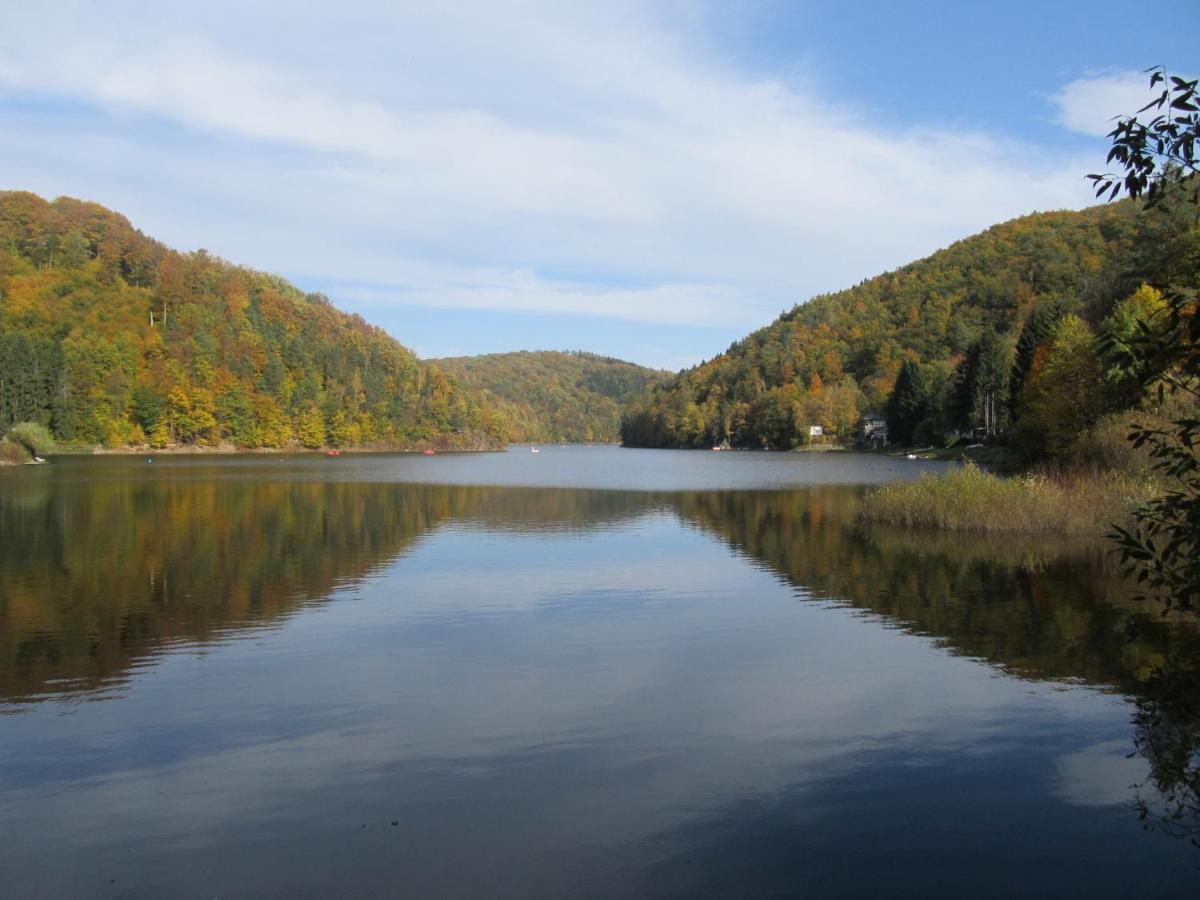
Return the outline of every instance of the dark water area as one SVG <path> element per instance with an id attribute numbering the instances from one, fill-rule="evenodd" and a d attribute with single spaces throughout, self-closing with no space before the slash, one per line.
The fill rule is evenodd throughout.
<path id="1" fill-rule="evenodd" d="M 714 453 L 547 447 L 491 455 L 57 459 L 47 466 L 0 470 L 0 897 L 349 895 L 466 896 L 1193 896 L 1200 885 L 1196 689 L 1197 629 L 1133 602 L 1102 540 L 931 534 L 860 527 L 857 516 L 872 486 L 942 466 L 870 455 Z"/>

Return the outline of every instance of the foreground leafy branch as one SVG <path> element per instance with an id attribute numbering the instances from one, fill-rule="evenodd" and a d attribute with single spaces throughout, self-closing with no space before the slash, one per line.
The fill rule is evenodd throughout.
<path id="1" fill-rule="evenodd" d="M 1127 339 L 1111 338 L 1102 350 L 1128 367 L 1145 389 L 1156 391 L 1160 407 L 1170 398 L 1189 401 L 1176 407 L 1191 411 L 1176 416 L 1167 427 L 1134 426 L 1129 436 L 1135 447 L 1148 447 L 1154 470 L 1165 479 L 1166 490 L 1138 510 L 1131 528 L 1115 526 L 1111 535 L 1118 545 L 1123 565 L 1142 587 L 1142 596 L 1160 600 L 1165 608 L 1200 614 L 1200 420 L 1194 411 L 1200 407 L 1200 325 L 1197 284 L 1200 258 L 1183 265 L 1185 282 L 1159 285 L 1166 303 L 1156 315 L 1139 323 L 1135 334 Z M 1191 208 L 1190 227 L 1194 232 L 1200 219 L 1200 188 L 1196 152 L 1198 116 L 1197 81 L 1169 75 L 1162 67 L 1149 68 L 1151 90 L 1157 90 L 1156 97 L 1134 116 L 1121 118 L 1108 136 L 1112 142 L 1107 161 L 1121 163 L 1123 174 L 1090 174 L 1099 194 L 1112 199 L 1122 192 L 1145 201 L 1147 210 L 1179 202 Z M 1147 122 L 1137 117 L 1146 111 L 1155 113 Z"/>
<path id="2" fill-rule="evenodd" d="M 1135 199 L 1144 196 L 1148 206 L 1155 206 L 1175 183 L 1196 172 L 1197 81 L 1170 75 L 1162 66 L 1146 69 L 1150 76 L 1150 89 L 1157 95 L 1133 116 L 1121 116 L 1108 136 L 1113 144 L 1105 161 L 1121 163 L 1123 173 L 1100 173 L 1087 176 L 1094 184 L 1097 198 L 1106 194 L 1111 201 L 1123 191 Z M 1193 202 L 1200 198 L 1200 185 L 1192 184 L 1191 193 Z M 1148 121 L 1142 122 L 1137 116 L 1152 111 L 1156 114 Z"/>

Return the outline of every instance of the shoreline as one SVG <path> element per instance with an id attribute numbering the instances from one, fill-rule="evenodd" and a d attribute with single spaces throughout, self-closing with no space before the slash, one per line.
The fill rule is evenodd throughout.
<path id="1" fill-rule="evenodd" d="M 298 445 L 289 445 L 281 447 L 241 447 L 230 444 L 206 446 L 181 445 L 156 448 L 148 445 L 117 447 L 113 448 L 100 446 L 60 446 L 53 451 L 53 456 L 139 456 L 276 455 L 323 455 L 333 451 L 343 454 L 423 453 L 426 449 L 440 453 L 470 453 L 503 452 L 506 445 L 496 446 L 482 446 L 449 447 L 431 443 L 421 443 L 416 445 L 363 446 L 341 447 L 326 446 L 311 448 Z"/>

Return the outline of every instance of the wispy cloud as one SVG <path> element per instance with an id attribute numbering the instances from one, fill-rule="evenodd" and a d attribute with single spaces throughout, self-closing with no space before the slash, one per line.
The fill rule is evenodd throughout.
<path id="1" fill-rule="evenodd" d="M 88 136 L 98 155 L 74 170 L 60 130 L 26 114 L 20 143 L 0 148 L 2 170 L 31 184 L 61 184 L 153 219 L 157 235 L 170 241 L 199 243 L 238 261 L 346 282 L 361 302 L 538 311 L 660 322 L 710 322 L 739 327 L 768 319 L 781 307 L 907 261 L 993 222 L 1036 209 L 1081 205 L 1089 199 L 1080 164 L 983 134 L 962 134 L 925 122 L 897 132 L 791 85 L 746 76 L 706 56 L 670 18 L 670 4 L 493 3 L 401 6 L 302 5 L 285 20 L 214 0 L 204 4 L 74 6 L 11 4 L 0 13 L 0 89 L 26 104 L 70 102 L 95 111 Z M 1079 89 L 1067 87 L 1059 104 L 1065 123 L 1083 122 Z M 160 183 L 179 200 L 162 199 Z"/>
<path id="2" fill-rule="evenodd" d="M 489 273 L 471 272 L 423 286 L 399 289 L 385 285 L 335 284 L 329 289 L 338 296 L 353 300 L 366 307 L 405 304 L 466 309 L 508 310 L 562 315 L 611 317 L 637 322 L 669 324 L 684 322 L 702 326 L 729 325 L 748 330 L 761 322 L 748 299 L 733 290 L 703 285 L 667 285 L 655 287 L 624 289 L 542 279 L 528 271 Z"/>
<path id="3" fill-rule="evenodd" d="M 1071 130 L 1090 136 L 1103 136 L 1113 129 L 1116 117 L 1134 114 L 1153 97 L 1148 88 L 1149 76 L 1141 71 L 1123 71 L 1083 77 L 1070 82 L 1052 97 L 1059 123 Z"/>

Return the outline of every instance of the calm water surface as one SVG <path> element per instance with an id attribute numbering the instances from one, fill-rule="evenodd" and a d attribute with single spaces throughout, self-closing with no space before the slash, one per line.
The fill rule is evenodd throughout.
<path id="1" fill-rule="evenodd" d="M 492 455 L 57 459 L 47 466 L 0 470 L 0 896 L 353 896 L 1195 896 L 1200 886 L 1196 694 L 1186 661 L 1198 658 L 1196 630 L 1132 603 L 1101 542 L 932 535 L 861 528 L 856 517 L 872 486 L 940 466 L 874 456 L 676 452 L 547 447 Z"/>

